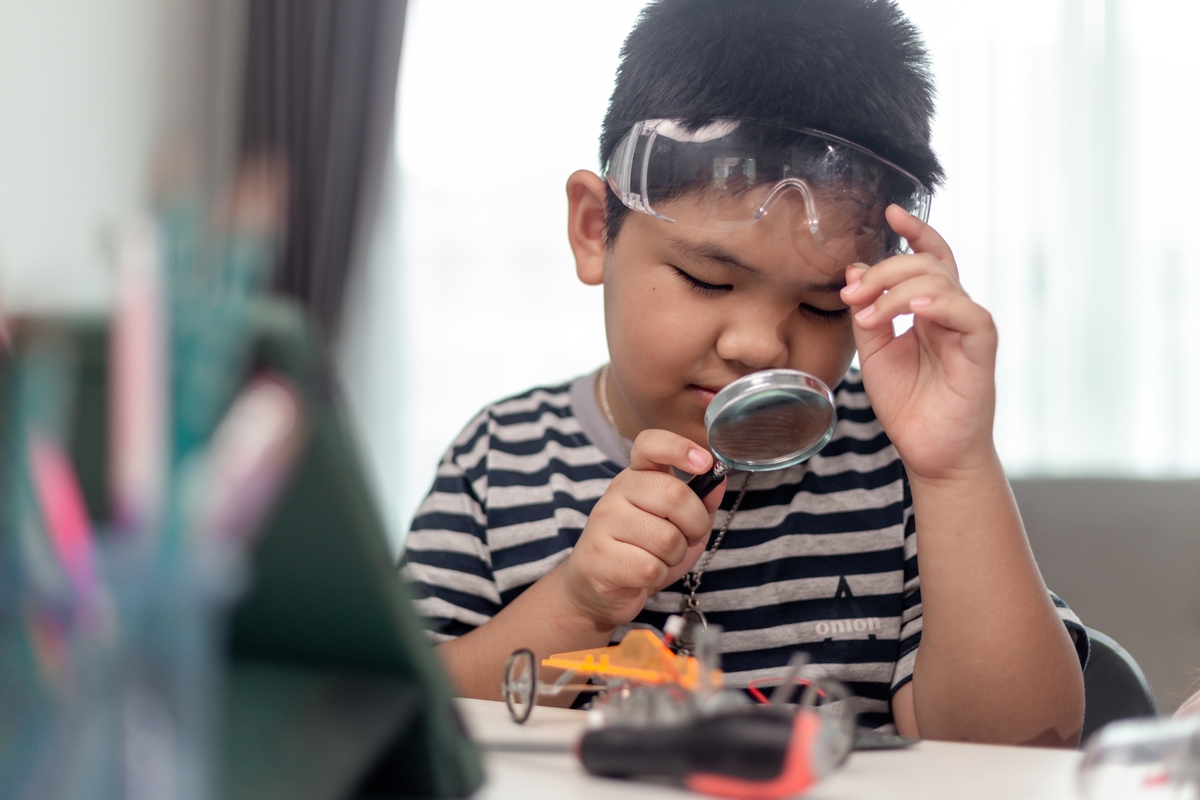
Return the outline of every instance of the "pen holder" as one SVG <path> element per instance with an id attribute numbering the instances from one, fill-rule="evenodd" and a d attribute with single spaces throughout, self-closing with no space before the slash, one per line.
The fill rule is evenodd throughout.
<path id="1" fill-rule="evenodd" d="M 73 351 L 74 391 L 18 395 L 26 374 L 18 363 L 0 361 L 0 464 L 0 798 L 106 798 L 170 800 L 181 798 L 348 797 L 466 798 L 482 783 L 480 761 L 455 712 L 450 691 L 395 568 L 362 463 L 332 402 L 324 376 L 328 359 L 304 316 L 290 303 L 264 302 L 251 309 L 254 366 L 285 376 L 302 393 L 310 435 L 277 504 L 247 554 L 249 565 L 222 564 L 223 554 L 203 549 L 219 542 L 198 532 L 141 542 L 142 553 L 114 546 L 119 536 L 96 535 L 98 583 L 108 586 L 116 623 L 107 639 L 72 627 L 64 567 L 38 523 L 30 488 L 20 482 L 19 410 L 52 408 L 55 397 L 70 424 L 58 426 L 76 469 L 90 520 L 111 520 L 106 439 L 109 328 L 102 318 L 57 321 Z M 154 552 L 153 570 L 144 557 Z"/>
<path id="2" fill-rule="evenodd" d="M 7 680 L 0 697 L 20 726 L 0 741 L 0 795 L 6 798 L 48 800 L 210 800 L 217 797 L 228 611 L 242 583 L 236 575 L 203 572 L 192 559 L 178 559 L 178 566 L 147 568 L 129 554 L 110 549 L 101 554 L 112 595 L 100 601 L 82 625 L 62 609 L 29 592 L 15 605 L 5 604 L 3 655 L 5 676 L 21 675 L 24 680 Z"/>

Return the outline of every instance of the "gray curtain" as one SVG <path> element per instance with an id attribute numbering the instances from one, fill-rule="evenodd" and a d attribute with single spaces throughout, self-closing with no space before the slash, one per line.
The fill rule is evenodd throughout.
<path id="1" fill-rule="evenodd" d="M 290 201 L 286 239 L 276 281 L 277 290 L 304 303 L 329 340 L 336 336 L 348 273 L 366 241 L 377 211 L 386 158 L 390 158 L 396 86 L 407 0 L 249 0 L 243 121 L 242 153 L 247 157 L 267 152 L 281 154 L 288 168 Z"/>

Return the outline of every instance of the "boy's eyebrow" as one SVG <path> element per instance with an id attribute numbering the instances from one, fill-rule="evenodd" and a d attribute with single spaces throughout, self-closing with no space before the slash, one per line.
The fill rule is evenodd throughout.
<path id="1" fill-rule="evenodd" d="M 668 242 L 673 248 L 696 260 L 712 261 L 733 269 L 758 275 L 761 271 L 744 263 L 717 245 L 709 242 L 692 242 L 674 237 L 669 237 Z"/>
<path id="2" fill-rule="evenodd" d="M 824 283 L 812 283 L 807 286 L 807 290 L 821 293 L 838 294 L 847 286 L 844 276 L 840 277 L 836 277 Z"/>
<path id="3" fill-rule="evenodd" d="M 668 237 L 668 244 L 692 259 L 713 262 L 736 270 L 753 274 L 760 274 L 761 270 L 744 263 L 718 245 L 707 242 L 693 242 L 674 237 Z M 838 275 L 825 282 L 808 284 L 805 288 L 809 291 L 832 294 L 839 294 L 846 285 L 844 275 Z"/>

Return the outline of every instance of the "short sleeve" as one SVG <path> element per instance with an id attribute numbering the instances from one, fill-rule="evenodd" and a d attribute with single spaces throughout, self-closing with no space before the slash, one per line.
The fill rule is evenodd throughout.
<path id="1" fill-rule="evenodd" d="M 473 421 L 446 454 L 438 468 L 433 486 L 417 511 L 407 538 L 400 564 L 401 575 L 410 583 L 417 612 L 425 618 L 431 637 L 436 643 L 456 638 L 489 621 L 501 608 L 500 594 L 493 574 L 490 550 L 488 544 L 486 506 L 480 498 L 486 494 L 486 452 L 488 437 L 487 417 Z"/>
<path id="2" fill-rule="evenodd" d="M 1072 609 L 1068 606 L 1066 602 L 1051 592 L 1051 598 L 1059 617 L 1066 627 L 1072 639 L 1082 669 L 1086 668 L 1090 653 L 1090 642 L 1086 628 Z"/>
<path id="3" fill-rule="evenodd" d="M 911 680 L 922 631 L 922 605 L 916 543 L 916 524 L 909 483 L 906 474 L 903 478 L 904 582 L 898 655 L 891 682 L 892 695 Z"/>

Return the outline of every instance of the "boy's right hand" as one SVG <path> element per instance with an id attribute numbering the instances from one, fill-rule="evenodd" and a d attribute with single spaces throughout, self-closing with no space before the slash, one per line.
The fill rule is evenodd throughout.
<path id="1" fill-rule="evenodd" d="M 712 454 L 686 438 L 664 430 L 645 430 L 635 440 L 630 455 L 631 467 L 618 474 L 596 504 L 573 551 L 563 565 L 563 584 L 574 607 L 600 627 L 614 627 L 631 621 L 642 609 L 649 596 L 682 578 L 703 553 L 712 530 L 713 518 L 726 489 L 723 482 L 703 500 L 671 472 L 673 467 L 692 474 L 705 473 L 712 465 Z"/>

